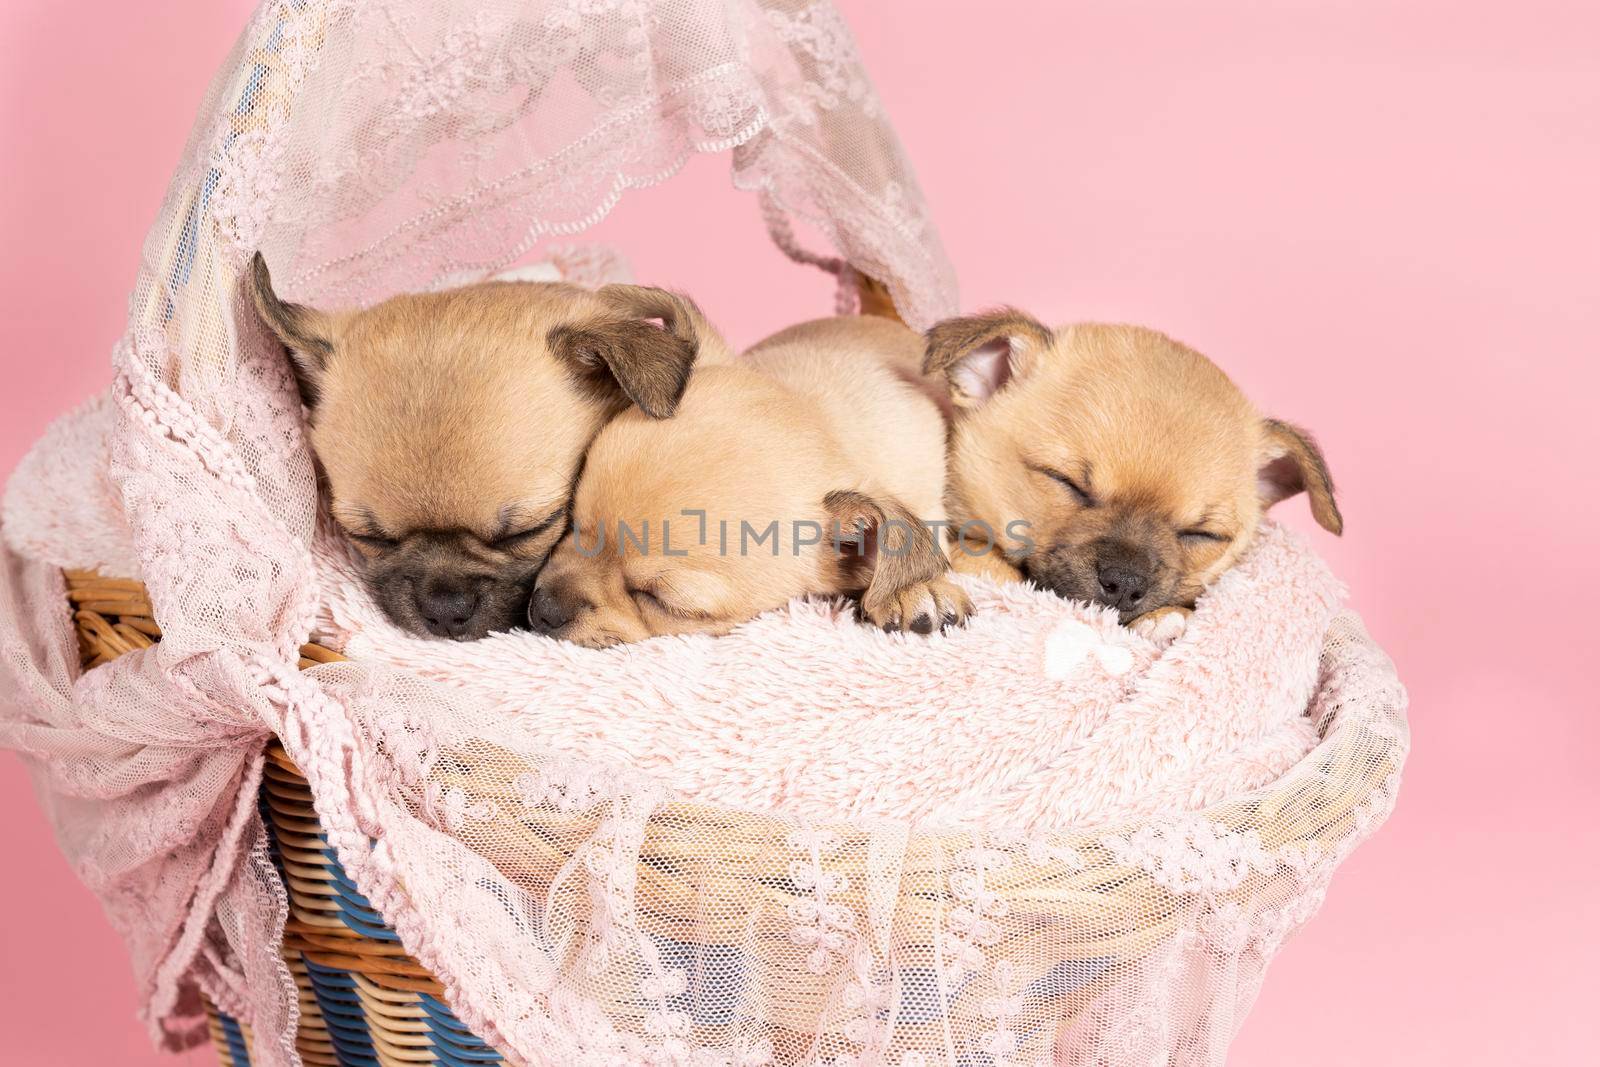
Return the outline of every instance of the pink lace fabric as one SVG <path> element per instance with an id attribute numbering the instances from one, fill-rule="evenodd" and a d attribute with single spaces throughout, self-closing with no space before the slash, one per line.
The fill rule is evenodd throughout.
<path id="1" fill-rule="evenodd" d="M 66 855 L 128 943 L 152 1033 L 175 1048 L 205 1039 L 199 992 L 250 1026 L 258 1063 L 295 1064 L 296 990 L 277 953 L 287 909 L 255 806 L 264 743 L 276 734 L 309 781 L 331 848 L 410 952 L 438 976 L 460 1018 L 517 1064 L 694 1064 L 1218 1063 L 1278 944 L 1314 912 L 1336 866 L 1389 812 L 1407 745 L 1403 693 L 1387 661 L 1348 614 L 1328 624 L 1310 713 L 1318 747 L 1271 786 L 1196 811 L 1025 834 L 999 823 L 970 829 L 961 848 L 904 819 L 821 820 L 728 810 L 689 843 L 706 871 L 749 849 L 791 857 L 780 904 L 753 898 L 737 913 L 689 878 L 677 938 L 638 906 L 645 850 L 684 830 L 670 784 L 627 765 L 560 754 L 529 740 L 526 718 L 379 659 L 296 669 L 297 645 L 328 628 L 334 566 L 293 381 L 239 292 L 240 268 L 263 247 L 289 296 L 325 304 L 362 303 L 399 289 L 452 284 L 513 263 L 539 241 L 590 226 L 628 189 L 668 178 L 694 151 L 733 151 L 735 183 L 756 191 L 776 237 L 795 254 L 883 281 L 913 326 L 956 310 L 954 283 L 912 178 L 836 10 L 810 0 L 269 0 L 218 73 L 145 250 L 99 433 L 76 470 L 46 448 L 29 470 L 73 479 L 126 536 L 97 532 L 74 558 L 65 541 L 76 525 L 42 518 L 50 497 L 30 475 L 9 491 L 0 595 L 1 743 L 23 753 Z M 57 566 L 136 564 L 165 633 L 159 645 L 82 673 Z M 1136 875 L 1159 889 L 1159 913 L 1123 896 L 1096 915 L 1097 889 Z M 531 812 L 578 813 L 560 841 L 532 841 L 521 829 Z M 835 245 L 837 259 L 804 254 L 788 236 L 801 221 Z M 557 263 L 571 276 L 603 275 L 615 265 L 571 251 Z M 941 886 L 930 898 L 901 892 L 913 866 Z M 1050 919 L 1065 898 L 1082 901 L 1083 926 Z M 469 760 L 511 794 L 455 772 Z"/>

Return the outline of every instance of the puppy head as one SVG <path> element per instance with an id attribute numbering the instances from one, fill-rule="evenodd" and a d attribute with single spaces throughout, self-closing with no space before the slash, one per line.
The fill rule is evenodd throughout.
<path id="1" fill-rule="evenodd" d="M 659 635 L 698 632 L 718 634 L 798 596 L 857 592 L 896 582 L 898 570 L 944 559 L 930 536 L 911 544 L 912 529 L 901 509 L 855 484 L 849 464 L 827 437 L 821 414 L 751 371 L 732 366 L 697 369 L 672 420 L 656 422 L 635 411 L 624 412 L 603 429 L 589 450 L 574 497 L 572 529 L 556 548 L 537 582 L 529 607 L 529 622 L 541 632 L 595 648 Z"/>
<path id="2" fill-rule="evenodd" d="M 521 624 L 533 577 L 566 526 L 568 497 L 585 449 L 606 420 L 631 404 L 647 419 L 671 416 L 696 355 L 697 339 L 680 297 L 627 285 L 594 292 L 554 283 L 490 283 L 442 292 L 399 296 L 361 312 L 331 313 L 283 302 L 275 293 L 265 263 L 256 255 L 250 285 L 260 316 L 289 349 L 311 417 L 310 441 L 331 494 L 331 513 L 357 546 L 375 597 L 395 623 L 415 632 L 466 640 Z"/>
<path id="3" fill-rule="evenodd" d="M 946 378 L 953 403 L 963 410 L 950 437 L 950 486 L 955 521 L 966 524 L 964 550 L 999 550 L 1035 583 L 1070 598 L 1093 601 L 1114 608 L 1124 622 L 1164 605 L 1188 605 L 1244 552 L 1265 508 L 1302 490 L 1308 493 L 1315 518 L 1336 534 L 1343 528 L 1327 467 L 1311 437 L 1287 423 L 1261 417 L 1228 378 L 1206 358 L 1154 331 L 1130 326 L 1080 325 L 1051 330 L 1022 313 L 1009 310 L 939 323 L 929 332 L 926 371 Z"/>

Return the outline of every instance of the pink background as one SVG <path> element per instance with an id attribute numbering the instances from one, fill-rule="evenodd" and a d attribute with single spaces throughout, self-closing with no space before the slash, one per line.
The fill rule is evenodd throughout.
<path id="1" fill-rule="evenodd" d="M 1052 319 L 1109 318 L 1156 324 L 1213 355 L 1268 410 L 1316 429 L 1342 486 L 1346 539 L 1316 535 L 1411 688 L 1416 749 L 1394 821 L 1346 865 L 1321 916 L 1283 954 L 1235 1048 L 1237 1065 L 1591 1063 L 1596 1045 L 1598 718 L 1600 700 L 1579 662 L 1595 655 L 1597 484 L 1600 241 L 1595 191 L 1600 188 L 1600 18 L 1586 2 L 1099 1 L 972 5 L 951 0 L 842 0 L 943 229 L 969 309 L 1005 300 Z M 140 4 L 10 0 L 0 6 L 0 260 L 5 387 L 0 392 L 0 472 L 7 472 L 49 419 L 104 383 L 139 247 L 209 77 L 254 5 L 244 0 L 143 0 Z M 70 1064 L 157 1062 L 133 1017 L 133 991 L 120 946 L 57 853 L 14 756 L 0 764 L 0 1062 Z M 690 289 L 739 342 L 828 307 L 827 283 L 767 247 L 752 203 L 727 190 L 724 160 L 699 160 L 678 181 L 627 200 L 602 229 L 631 252 L 639 278 Z M 1280 511 L 1310 529 L 1303 501 Z"/>

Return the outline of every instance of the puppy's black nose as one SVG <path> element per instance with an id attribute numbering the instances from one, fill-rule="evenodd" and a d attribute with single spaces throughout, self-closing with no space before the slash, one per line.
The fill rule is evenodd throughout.
<path id="1" fill-rule="evenodd" d="M 445 584 L 437 584 L 420 588 L 415 597 L 416 607 L 427 630 L 437 636 L 454 638 L 462 636 L 467 630 L 480 602 L 479 592 L 475 588 Z"/>
<path id="2" fill-rule="evenodd" d="M 551 636 L 570 622 L 574 613 L 572 608 L 543 588 L 535 588 L 530 599 L 528 614 L 530 626 L 536 631 Z"/>
<path id="3" fill-rule="evenodd" d="M 1114 564 L 1102 564 L 1097 567 L 1097 578 L 1100 591 L 1096 599 L 1104 604 L 1125 612 L 1138 608 L 1149 588 L 1149 576 L 1127 567 Z"/>

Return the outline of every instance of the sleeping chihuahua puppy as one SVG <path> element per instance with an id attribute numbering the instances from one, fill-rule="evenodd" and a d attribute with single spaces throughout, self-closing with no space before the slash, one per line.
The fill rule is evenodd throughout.
<path id="1" fill-rule="evenodd" d="M 797 596 L 860 594 L 860 615 L 887 630 L 926 634 L 963 621 L 970 607 L 964 593 L 947 579 L 947 562 L 937 537 L 923 521 L 943 516 L 945 430 L 937 399 L 920 378 L 921 338 L 904 326 L 881 317 L 853 316 L 801 324 L 765 340 L 734 365 L 696 367 L 672 420 L 656 421 L 639 411 L 626 411 L 604 427 L 591 446 L 574 496 L 572 532 L 558 545 L 538 579 L 529 608 L 530 623 L 545 633 L 594 648 L 687 632 L 722 633 Z"/>
<path id="2" fill-rule="evenodd" d="M 647 422 L 672 416 L 697 356 L 727 359 L 726 348 L 689 301 L 660 290 L 615 284 L 594 292 L 560 282 L 489 282 L 433 293 L 400 295 L 363 311 L 329 312 L 285 302 L 276 295 L 264 258 L 256 254 L 248 283 L 261 318 L 289 350 L 311 418 L 310 442 L 331 497 L 331 514 L 356 545 L 373 595 L 393 622 L 414 632 L 466 641 L 521 624 L 535 574 L 566 527 L 570 492 L 585 450 L 605 422 L 626 408 Z"/>
<path id="3" fill-rule="evenodd" d="M 1338 535 L 1343 526 L 1324 458 L 1308 434 L 1287 423 L 1262 417 L 1222 371 L 1202 355 L 1152 330 L 1130 326 L 1083 324 L 1050 329 L 1025 314 L 1010 309 L 940 322 L 928 332 L 924 370 L 944 381 L 957 412 L 949 439 L 949 506 L 956 537 L 951 558 L 955 569 L 1001 580 L 1027 580 L 1064 597 L 1095 602 L 1115 610 L 1121 622 L 1151 630 L 1164 615 L 1183 611 L 1249 547 L 1265 508 L 1305 490 L 1318 524 Z"/>

